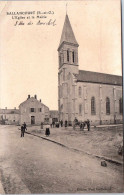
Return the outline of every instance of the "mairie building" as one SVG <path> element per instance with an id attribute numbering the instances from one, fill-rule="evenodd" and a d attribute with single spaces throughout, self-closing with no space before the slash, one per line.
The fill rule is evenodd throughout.
<path id="1" fill-rule="evenodd" d="M 37 95 L 33 96 L 35 97 L 30 97 L 30 96 L 29 94 L 27 99 L 28 100 L 26 100 L 19 105 L 20 117 L 20 124 L 23 124 L 25 121 L 27 125 L 40 125 L 41 123 L 42 121 L 42 123 L 50 121 L 49 120 L 49 108 L 41 102 L 41 98 L 40 100 L 37 99 Z"/>
<path id="2" fill-rule="evenodd" d="M 120 76 L 89 71 L 83 70 L 79 70 L 78 57 L 78 49 L 79 45 L 76 39 L 69 20 L 68 15 L 66 15 L 62 33 L 60 43 L 58 49 L 59 66 L 58 77 L 58 101 L 59 119 L 64 121 L 67 120 L 68 124 L 72 124 L 76 117 L 79 121 L 84 121 L 88 119 L 90 120 L 91 124 L 97 125 L 102 124 L 107 124 L 122 123 L 122 77 Z"/>

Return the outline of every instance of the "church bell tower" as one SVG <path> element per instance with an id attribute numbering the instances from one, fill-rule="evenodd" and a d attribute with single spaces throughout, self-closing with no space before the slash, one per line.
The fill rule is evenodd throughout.
<path id="1" fill-rule="evenodd" d="M 58 77 L 58 99 L 59 115 L 59 119 L 64 121 L 66 120 L 68 121 L 68 99 L 68 75 L 71 74 L 78 74 L 78 46 L 79 46 L 77 42 L 71 26 L 68 15 L 66 14 L 63 28 L 59 46 L 58 49 L 59 66 Z"/>
<path id="2" fill-rule="evenodd" d="M 60 43 L 58 49 L 59 65 L 59 69 L 60 69 L 65 65 L 70 66 L 70 65 L 74 66 L 78 66 L 78 46 L 79 46 L 76 40 L 70 23 L 68 15 L 66 14 L 65 20 L 62 33 Z"/>

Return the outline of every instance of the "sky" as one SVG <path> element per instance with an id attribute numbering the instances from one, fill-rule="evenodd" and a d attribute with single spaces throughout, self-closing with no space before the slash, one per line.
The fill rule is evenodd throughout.
<path id="1" fill-rule="evenodd" d="M 74 33 L 79 46 L 79 69 L 118 75 L 122 75 L 121 64 L 121 29 L 120 0 L 83 0 L 81 1 L 16 1 L 0 2 L 0 77 L 0 108 L 18 108 L 19 104 L 26 100 L 28 95 L 34 96 L 36 94 L 38 99 L 41 99 L 44 104 L 52 110 L 58 109 L 58 53 L 57 51 L 59 44 L 66 13 L 66 2 L 67 4 L 67 13 Z M 21 12 L 23 11 L 35 11 L 34 19 L 12 19 L 12 15 L 7 15 L 7 12 Z M 37 11 L 44 12 L 52 11 L 53 14 L 46 14 L 47 18 L 41 18 L 40 22 L 47 22 L 51 19 L 57 25 L 36 25 L 39 20 L 37 17 Z M 21 21 L 25 23 L 24 25 L 15 25 L 16 21 Z M 28 22 L 33 22 L 33 25 L 27 25 Z M 40 14 L 42 17 L 44 14 Z"/>

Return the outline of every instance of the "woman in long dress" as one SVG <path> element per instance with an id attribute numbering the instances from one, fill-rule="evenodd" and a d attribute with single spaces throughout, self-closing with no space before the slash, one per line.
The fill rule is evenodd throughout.
<path id="1" fill-rule="evenodd" d="M 49 122 L 46 126 L 46 128 L 45 135 L 48 136 L 50 135 L 50 127 Z"/>

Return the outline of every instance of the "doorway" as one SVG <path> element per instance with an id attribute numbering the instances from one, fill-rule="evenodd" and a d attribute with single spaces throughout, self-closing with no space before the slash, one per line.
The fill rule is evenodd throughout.
<path id="1" fill-rule="evenodd" d="M 35 116 L 31 116 L 31 124 L 35 124 Z"/>

